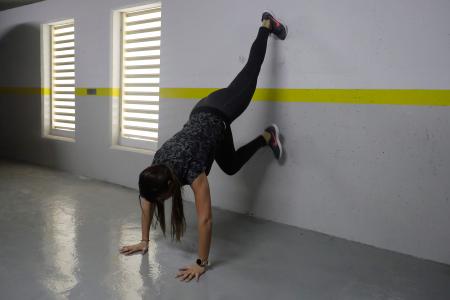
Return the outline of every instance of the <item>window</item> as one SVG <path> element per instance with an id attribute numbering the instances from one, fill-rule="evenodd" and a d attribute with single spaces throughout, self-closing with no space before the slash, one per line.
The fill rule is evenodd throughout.
<path id="1" fill-rule="evenodd" d="M 44 135 L 74 138 L 75 128 L 75 44 L 74 20 L 68 20 L 60 22 L 46 25 L 43 29 L 43 52 L 44 58 L 43 75 L 43 87 L 50 90 L 49 95 L 45 95 L 44 104 Z"/>
<path id="2" fill-rule="evenodd" d="M 120 145 L 136 148 L 155 150 L 157 145 L 158 136 L 160 65 L 161 14 L 161 6 L 160 3 L 119 12 L 120 16 L 120 77 L 119 122 L 118 141 Z"/>

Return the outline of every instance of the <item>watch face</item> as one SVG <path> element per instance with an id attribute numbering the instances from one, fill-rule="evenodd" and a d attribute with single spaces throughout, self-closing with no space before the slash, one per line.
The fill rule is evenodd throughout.
<path id="1" fill-rule="evenodd" d="M 196 262 L 198 265 L 201 265 L 202 262 L 201 259 L 197 259 Z"/>

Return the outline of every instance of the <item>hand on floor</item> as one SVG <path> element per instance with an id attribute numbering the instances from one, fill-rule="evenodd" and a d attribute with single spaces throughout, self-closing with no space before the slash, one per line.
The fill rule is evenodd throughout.
<path id="1" fill-rule="evenodd" d="M 137 252 L 142 252 L 140 253 L 144 254 L 147 252 L 148 248 L 148 242 L 142 241 L 142 242 L 132 245 L 124 246 L 119 250 L 121 254 L 128 255 L 130 255 Z"/>
<path id="2" fill-rule="evenodd" d="M 180 268 L 176 278 L 180 277 L 180 281 L 184 281 L 187 282 L 191 281 L 195 276 L 198 282 L 200 277 L 206 270 L 206 268 L 200 266 L 195 264 L 195 265 L 188 266 L 186 267 Z"/>

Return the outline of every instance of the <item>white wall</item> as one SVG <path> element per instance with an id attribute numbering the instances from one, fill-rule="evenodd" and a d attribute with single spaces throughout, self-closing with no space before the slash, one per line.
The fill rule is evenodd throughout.
<path id="1" fill-rule="evenodd" d="M 233 177 L 225 176 L 216 165 L 210 176 L 214 205 L 239 212 L 251 212 L 256 216 L 450 264 L 450 188 L 448 184 L 450 176 L 450 111 L 448 107 L 322 104 L 255 102 L 232 126 L 237 146 L 256 136 L 268 123 L 277 122 L 285 136 L 286 158 L 282 165 L 275 162 L 267 149 L 259 152 L 241 172 Z M 227 85 L 245 62 L 262 11 L 267 8 L 274 10 L 289 24 L 289 38 L 283 42 L 271 39 L 258 87 L 301 88 L 450 89 L 449 1 L 323 1 L 278 1 L 275 7 L 272 1 L 192 1 L 172 0 L 163 2 L 162 87 L 221 87 Z M 137 173 L 151 162 L 152 156 L 110 149 L 110 100 L 106 97 L 81 97 L 77 99 L 77 142 L 71 143 L 40 139 L 40 96 L 8 96 L 1 95 L 2 106 L 17 114 L 2 109 L 2 155 L 38 163 L 136 188 Z M 111 10 L 143 2 L 123 1 L 48 1 L 0 13 L 0 62 L 8 67 L 0 76 L 0 86 L 39 86 L 39 39 L 36 35 L 37 24 L 75 17 L 77 87 L 110 87 L 110 56 Z M 165 140 L 181 127 L 195 101 L 180 99 L 161 99 L 161 141 Z M 20 68 L 21 72 L 11 71 L 12 66 Z M 19 109 L 23 117 L 16 117 Z"/>

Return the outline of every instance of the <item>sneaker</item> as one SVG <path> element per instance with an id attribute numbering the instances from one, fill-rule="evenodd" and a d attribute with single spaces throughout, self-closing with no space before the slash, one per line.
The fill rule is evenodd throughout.
<path id="1" fill-rule="evenodd" d="M 272 14 L 268 12 L 264 12 L 262 16 L 262 21 L 268 19 L 270 20 L 271 24 L 271 32 L 277 36 L 280 40 L 284 40 L 286 38 L 288 31 L 288 29 L 286 25 L 282 24 L 282 22 L 276 19 Z"/>
<path id="2" fill-rule="evenodd" d="M 282 147 L 279 136 L 279 129 L 277 125 L 273 124 L 271 125 L 264 130 L 272 135 L 271 136 L 271 137 L 268 144 L 271 148 L 274 154 L 275 158 L 279 160 L 281 158 L 282 154 Z"/>

